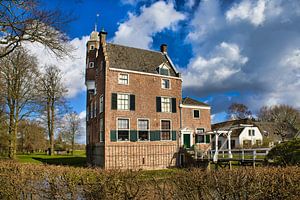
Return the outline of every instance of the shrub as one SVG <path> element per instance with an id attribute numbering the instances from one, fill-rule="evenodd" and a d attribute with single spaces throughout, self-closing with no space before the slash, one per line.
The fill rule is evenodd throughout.
<path id="1" fill-rule="evenodd" d="M 294 140 L 284 142 L 277 145 L 273 148 L 271 150 L 267 156 L 267 159 L 272 159 L 275 164 L 284 166 L 291 165 L 299 165 L 300 163 L 300 139 L 292 139 Z"/>

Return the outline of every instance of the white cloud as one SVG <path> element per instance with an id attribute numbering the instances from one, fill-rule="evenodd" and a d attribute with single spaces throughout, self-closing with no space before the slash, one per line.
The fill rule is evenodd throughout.
<path id="1" fill-rule="evenodd" d="M 265 4 L 266 4 L 265 0 L 253 1 L 247 0 L 245 0 L 238 4 L 235 4 L 231 9 L 226 12 L 226 19 L 231 22 L 235 22 L 241 20 L 249 21 L 251 23 L 256 26 L 261 24 L 264 22 L 265 18 L 264 12 L 265 10 Z"/>
<path id="2" fill-rule="evenodd" d="M 68 98 L 74 97 L 79 93 L 85 90 L 84 79 L 85 62 L 86 52 L 86 43 L 89 37 L 90 36 L 85 36 L 81 38 L 75 38 L 69 42 L 75 50 L 72 53 L 72 57 L 66 57 L 62 59 L 57 59 L 55 55 L 54 55 L 42 45 L 37 43 L 26 43 L 24 46 L 31 51 L 31 53 L 37 57 L 40 68 L 42 68 L 46 65 L 50 65 L 52 64 L 58 66 L 61 70 L 63 74 L 63 81 L 68 90 L 68 95 L 67 93 Z"/>
<path id="3" fill-rule="evenodd" d="M 299 36 L 300 32 L 300 1 L 286 0 L 264 0 L 254 1 L 242 0 L 240 3 L 231 5 L 227 10 L 223 11 L 219 0 L 203 0 L 199 5 L 194 16 L 189 25 L 190 31 L 185 41 L 191 44 L 193 51 L 193 57 L 191 58 L 187 67 L 183 72 L 183 76 L 184 80 L 183 84 L 184 90 L 187 95 L 203 97 L 211 97 L 211 104 L 215 113 L 221 112 L 225 110 L 231 102 L 241 102 L 246 104 L 254 111 L 264 105 L 283 104 L 289 104 L 300 109 L 300 94 L 298 91 L 300 87 L 300 40 Z M 233 93 L 238 95 L 228 98 Z"/>
<path id="4" fill-rule="evenodd" d="M 152 37 L 156 34 L 166 29 L 175 29 L 178 22 L 181 20 L 185 19 L 184 14 L 176 11 L 172 2 L 168 3 L 161 1 L 159 1 L 148 7 L 143 6 L 140 11 L 140 15 L 136 15 L 132 13 L 129 13 L 129 19 L 123 23 L 120 24 L 114 38 L 113 37 L 113 42 L 125 45 L 131 46 L 148 49 L 151 47 L 153 41 Z"/>
<path id="5" fill-rule="evenodd" d="M 215 84 L 217 88 L 222 85 L 224 86 L 223 82 L 226 80 L 229 81 L 236 73 L 240 72 L 243 65 L 247 62 L 248 58 L 241 55 L 239 47 L 235 44 L 231 44 L 223 42 L 215 48 L 208 56 L 208 58 L 205 58 L 199 55 L 192 59 L 187 68 L 183 73 L 184 82 L 183 80 L 184 87 L 205 87 L 208 83 L 212 85 Z"/>
<path id="6" fill-rule="evenodd" d="M 187 0 L 184 5 L 185 5 L 185 7 L 189 8 L 189 9 L 193 7 L 195 4 L 196 3 L 195 0 Z"/>
<path id="7" fill-rule="evenodd" d="M 208 34 L 210 34 L 213 32 L 218 32 L 224 25 L 224 19 L 222 18 L 222 14 L 219 8 L 219 2 L 216 0 L 203 0 L 199 5 L 194 14 L 194 18 L 191 20 L 190 25 L 192 29 L 190 31 L 187 37 L 188 41 L 189 41 L 195 44 L 195 43 L 200 44 L 207 41 Z"/>

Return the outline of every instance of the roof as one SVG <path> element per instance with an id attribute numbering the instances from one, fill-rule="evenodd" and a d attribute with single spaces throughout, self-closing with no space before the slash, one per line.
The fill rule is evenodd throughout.
<path id="1" fill-rule="evenodd" d="M 159 74 L 158 67 L 163 64 L 169 68 L 171 76 L 179 77 L 172 65 L 168 60 L 167 56 L 163 53 L 159 51 L 154 51 L 125 46 L 109 43 L 107 43 L 106 48 L 109 61 L 110 67 L 115 68 L 127 70 L 131 70 L 136 71 L 157 74 Z"/>
<path id="2" fill-rule="evenodd" d="M 191 98 L 189 97 L 185 97 L 184 99 L 183 97 L 182 103 L 183 105 L 187 105 L 200 106 L 208 106 L 209 108 L 209 105 L 205 103 L 199 101 Z"/>
<path id="3" fill-rule="evenodd" d="M 212 125 L 212 130 L 227 130 L 233 126 L 236 125 L 244 124 L 256 126 L 255 121 L 251 119 L 245 118 L 247 119 L 231 120 L 227 121 L 218 123 Z M 241 128 L 244 129 L 244 128 L 245 127 Z"/>

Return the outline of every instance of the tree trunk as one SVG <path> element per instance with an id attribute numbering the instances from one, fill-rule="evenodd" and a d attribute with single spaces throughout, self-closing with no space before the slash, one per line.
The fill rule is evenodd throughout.
<path id="1" fill-rule="evenodd" d="M 52 142 L 51 137 L 51 125 L 50 110 L 50 99 L 47 99 L 47 103 L 46 107 L 47 113 L 47 123 L 48 133 L 50 144 L 49 143 L 50 147 L 48 149 L 48 154 L 51 155 L 52 155 L 52 151 L 51 148 L 52 150 L 51 146 Z"/>
<path id="2" fill-rule="evenodd" d="M 51 105 L 51 122 L 50 127 L 51 125 L 51 130 L 50 135 L 51 133 L 50 141 L 51 155 L 53 155 L 54 151 L 54 131 L 55 115 L 55 111 L 54 100 L 52 100 Z"/>
<path id="3" fill-rule="evenodd" d="M 15 132 L 14 130 L 15 126 L 14 119 L 14 107 L 12 106 L 10 106 L 9 124 L 9 153 L 8 155 L 10 159 L 15 159 L 15 155 L 14 151 L 15 153 L 14 147 L 15 147 L 14 143 L 16 142 L 16 137 L 14 136 Z"/>
<path id="4" fill-rule="evenodd" d="M 73 140 L 75 140 L 74 133 L 72 135 L 72 157 L 74 154 L 74 145 L 75 141 Z"/>

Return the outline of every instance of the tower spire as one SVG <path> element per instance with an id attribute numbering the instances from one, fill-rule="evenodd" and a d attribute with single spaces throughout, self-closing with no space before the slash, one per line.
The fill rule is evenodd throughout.
<path id="1" fill-rule="evenodd" d="M 97 32 L 97 27 L 99 15 L 99 13 L 97 13 L 96 16 L 95 29 L 94 31 Z"/>

